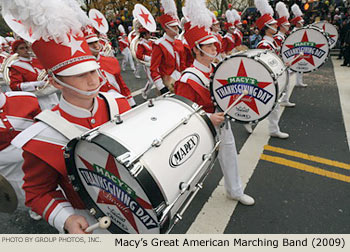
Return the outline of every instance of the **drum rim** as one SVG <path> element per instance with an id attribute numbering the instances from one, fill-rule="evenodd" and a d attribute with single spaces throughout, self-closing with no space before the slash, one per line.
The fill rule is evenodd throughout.
<path id="1" fill-rule="evenodd" d="M 94 201 L 89 194 L 86 189 L 82 184 L 80 176 L 79 176 L 75 162 L 74 153 L 75 155 L 75 148 L 80 140 L 87 141 L 79 137 L 70 141 L 67 145 L 65 152 L 65 158 L 66 168 L 69 175 L 73 175 L 75 179 L 70 179 L 73 186 L 80 188 L 77 192 L 80 198 L 88 211 L 92 208 L 96 209 L 96 214 L 93 216 L 97 219 L 106 215 L 99 207 Z M 165 200 L 163 195 L 153 178 L 146 167 L 144 167 L 138 176 L 134 177 L 142 188 L 152 204 L 153 210 L 155 213 L 155 208 L 161 205 Z M 118 142 L 106 135 L 101 133 L 88 141 L 103 149 L 116 158 L 115 152 L 110 148 L 104 144 L 107 141 L 113 140 L 113 144 L 118 143 L 123 150 L 128 151 L 125 147 Z M 159 205 L 155 206 L 153 202 L 155 197 L 149 197 L 149 192 L 144 186 L 144 182 L 140 184 L 140 177 L 146 175 L 150 179 L 145 181 L 148 183 L 152 183 L 151 187 L 159 191 L 161 199 Z M 160 233 L 164 233 L 170 226 L 170 213 L 169 213 L 164 223 L 159 223 L 160 216 L 156 214 L 158 222 L 158 226 Z M 129 234 L 125 231 L 112 222 L 109 228 L 106 228 L 112 233 L 118 233 Z M 128 170 L 125 166 L 123 167 Z"/>
<path id="2" fill-rule="evenodd" d="M 303 27 L 297 29 L 291 32 L 289 35 L 284 41 L 281 47 L 281 53 L 280 53 L 282 56 L 282 50 L 283 46 L 286 42 L 287 38 L 294 33 L 300 30 L 305 29 L 312 29 L 317 31 L 323 34 L 326 38 L 329 50 L 328 51 L 327 57 L 326 57 L 325 61 L 316 68 L 312 70 L 303 72 L 299 71 L 297 71 L 289 67 L 288 69 L 289 69 L 296 73 L 308 73 L 313 72 L 317 70 L 323 66 L 328 60 L 330 55 L 330 43 L 328 38 L 324 31 L 321 31 L 317 29 L 310 24 L 310 25 Z M 282 59 L 283 62 L 283 57 L 281 57 Z"/>
<path id="3" fill-rule="evenodd" d="M 259 59 L 258 58 L 258 62 L 263 64 L 265 68 L 269 71 L 270 75 L 273 74 L 273 76 L 271 76 L 273 80 L 274 85 L 276 89 L 276 95 L 274 104 L 269 112 L 264 116 L 258 119 L 249 121 L 244 121 L 231 117 L 228 113 L 225 117 L 239 123 L 244 124 L 252 122 L 256 123 L 266 118 L 272 111 L 275 107 L 277 103 L 278 99 L 278 95 L 279 89 L 277 82 L 277 79 L 274 74 L 269 67 L 266 67 L 266 63 L 265 63 Z M 210 83 L 209 87 L 211 98 L 214 103 L 215 107 L 220 111 L 218 112 L 224 112 L 220 106 L 219 106 L 214 97 L 213 86 L 214 77 L 217 70 L 221 64 L 230 59 L 238 56 L 242 56 L 255 60 L 254 58 L 243 54 L 245 52 L 241 52 L 241 53 L 227 57 L 218 64 L 215 68 L 212 75 L 210 77 Z M 267 49 L 264 51 L 268 51 Z"/>
<path id="4" fill-rule="evenodd" d="M 216 130 L 214 126 L 211 121 L 207 115 L 207 113 L 199 113 L 199 114 L 206 123 L 212 133 L 214 140 L 217 134 Z M 191 105 L 196 104 L 196 103 L 182 96 L 177 95 L 173 94 L 173 95 L 167 97 L 179 100 L 191 107 L 193 110 L 193 106 Z M 198 103 L 197 105 L 199 106 Z M 202 110 L 204 111 L 203 108 Z"/>
<path id="5" fill-rule="evenodd" d="M 326 23 L 334 27 L 337 33 L 337 38 L 336 42 L 331 45 L 329 45 L 330 49 L 332 49 L 336 46 L 337 42 L 339 39 L 339 32 L 336 26 L 332 24 L 325 20 L 323 20 L 310 24 L 310 26 L 314 26 L 318 28 L 320 28 L 316 25 L 319 24 L 321 24 Z"/>

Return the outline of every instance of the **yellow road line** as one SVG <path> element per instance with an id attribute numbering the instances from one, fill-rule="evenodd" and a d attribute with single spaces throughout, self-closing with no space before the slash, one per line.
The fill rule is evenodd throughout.
<path id="1" fill-rule="evenodd" d="M 265 145 L 263 149 L 267 150 L 283 154 L 300 158 L 328 165 L 348 170 L 350 170 L 350 164 L 348 164 L 332 160 L 303 153 L 286 149 L 275 147 L 269 145 Z"/>
<path id="2" fill-rule="evenodd" d="M 348 176 L 333 172 L 325 170 L 320 168 L 294 161 L 289 160 L 284 158 L 272 156 L 264 154 L 261 155 L 261 160 L 263 160 L 282 165 L 287 166 L 301 170 L 319 175 L 338 180 L 350 183 L 350 176 Z"/>

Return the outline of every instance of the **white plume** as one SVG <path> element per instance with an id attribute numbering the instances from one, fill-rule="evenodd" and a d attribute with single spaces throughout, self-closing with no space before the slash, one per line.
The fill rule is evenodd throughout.
<path id="1" fill-rule="evenodd" d="M 15 19 L 21 20 L 24 26 L 27 30 L 32 29 L 33 33 L 32 38 L 36 40 L 41 38 L 47 41 L 50 39 L 54 39 L 58 43 L 62 42 L 65 43 L 69 43 L 67 34 L 71 32 L 74 34 L 81 34 L 81 30 L 82 24 L 77 17 L 76 13 L 62 0 L 44 0 L 46 1 L 38 0 L 0 0 L 2 8 L 2 14 L 11 13 Z"/>
<path id="2" fill-rule="evenodd" d="M 241 17 L 237 11 L 238 10 L 232 9 L 232 12 L 235 20 L 241 20 Z"/>
<path id="3" fill-rule="evenodd" d="M 292 11 L 295 17 L 298 17 L 303 15 L 303 14 L 298 5 L 297 4 L 293 4 L 291 8 Z"/>
<path id="4" fill-rule="evenodd" d="M 235 21 L 235 18 L 233 12 L 231 10 L 227 10 L 225 13 L 226 17 L 228 23 L 232 23 L 232 25 Z"/>
<path id="5" fill-rule="evenodd" d="M 289 19 L 290 15 L 288 10 L 286 6 L 283 2 L 282 3 L 281 1 L 277 3 L 275 8 L 278 14 L 279 18 L 283 17 L 287 17 L 285 18 Z"/>
<path id="6" fill-rule="evenodd" d="M 195 27 L 196 26 L 200 27 L 204 27 L 208 30 L 210 28 L 212 24 L 212 20 L 210 16 L 209 11 L 206 6 L 206 1 L 204 0 L 187 0 L 184 7 L 186 13 L 191 23 L 191 27 Z"/>
<path id="7" fill-rule="evenodd" d="M 84 27 L 88 25 L 91 25 L 91 21 L 86 13 L 81 7 L 81 3 L 79 3 L 75 0 L 64 0 L 64 1 L 76 14 L 78 19 L 82 24 Z"/>
<path id="8" fill-rule="evenodd" d="M 271 14 L 269 15 L 273 16 L 274 12 L 271 6 L 269 5 L 268 0 L 254 0 L 255 5 L 258 10 L 259 11 L 261 15 L 267 14 Z"/>
<path id="9" fill-rule="evenodd" d="M 177 10 L 174 0 L 161 0 L 161 4 L 164 10 L 164 13 L 167 14 L 171 15 L 172 16 L 177 16 Z"/>
<path id="10" fill-rule="evenodd" d="M 124 26 L 121 24 L 118 26 L 118 30 L 122 33 L 126 34 Z"/>

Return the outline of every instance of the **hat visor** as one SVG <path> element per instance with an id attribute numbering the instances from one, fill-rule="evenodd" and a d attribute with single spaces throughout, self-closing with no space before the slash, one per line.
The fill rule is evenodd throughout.
<path id="1" fill-rule="evenodd" d="M 91 60 L 84 62 L 80 63 L 68 68 L 61 71 L 56 74 L 59 76 L 72 76 L 81 74 L 95 70 L 99 69 L 100 67 L 97 62 L 93 60 Z"/>
<path id="2" fill-rule="evenodd" d="M 270 25 L 273 24 L 277 24 L 277 21 L 275 19 L 272 19 L 266 23 Z"/>
<path id="3" fill-rule="evenodd" d="M 96 37 L 93 37 L 86 39 L 87 44 L 88 43 L 92 43 L 100 41 L 98 40 L 100 39 Z"/>
<path id="4" fill-rule="evenodd" d="M 201 42 L 200 41 L 200 45 L 205 45 L 215 43 L 219 42 L 218 41 L 217 39 L 213 37 L 209 37 L 209 38 Z"/>

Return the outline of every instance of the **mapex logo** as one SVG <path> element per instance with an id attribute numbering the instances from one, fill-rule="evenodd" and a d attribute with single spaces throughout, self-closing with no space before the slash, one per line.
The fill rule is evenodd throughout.
<path id="1" fill-rule="evenodd" d="M 188 136 L 180 141 L 176 146 L 172 152 L 169 161 L 170 166 L 174 168 L 181 165 L 187 161 L 192 155 L 195 151 L 199 143 L 200 139 L 199 135 L 195 134 L 191 134 L 193 135 Z"/>

